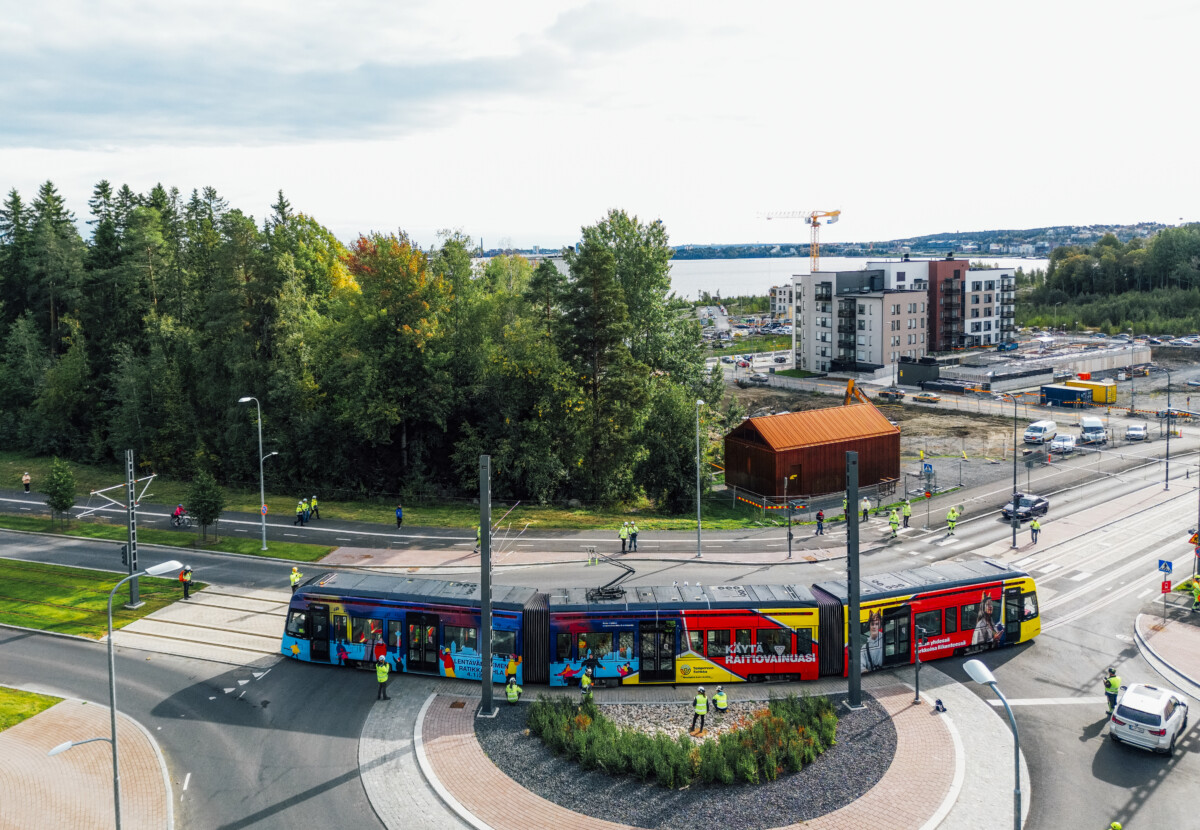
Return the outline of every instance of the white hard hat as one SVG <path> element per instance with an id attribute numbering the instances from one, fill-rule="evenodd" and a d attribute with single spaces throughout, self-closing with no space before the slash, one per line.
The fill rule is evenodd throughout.
<path id="1" fill-rule="evenodd" d="M 699 686 L 697 690 L 698 692 L 702 692 L 704 691 L 704 687 L 703 686 Z"/>

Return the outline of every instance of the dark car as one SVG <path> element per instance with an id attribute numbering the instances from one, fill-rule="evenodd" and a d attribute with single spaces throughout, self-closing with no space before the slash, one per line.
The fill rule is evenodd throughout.
<path id="1" fill-rule="evenodd" d="M 777 356 L 772 360 L 778 364 L 786 363 L 788 359 L 784 356 Z"/>
<path id="2" fill-rule="evenodd" d="M 1049 507 L 1048 500 L 1040 496 L 1028 494 L 1018 494 L 1018 514 L 1019 520 L 1024 521 L 1036 516 L 1043 516 L 1047 514 Z M 1011 520 L 1012 515 L 1012 499 L 1001 508 L 1002 517 Z"/>

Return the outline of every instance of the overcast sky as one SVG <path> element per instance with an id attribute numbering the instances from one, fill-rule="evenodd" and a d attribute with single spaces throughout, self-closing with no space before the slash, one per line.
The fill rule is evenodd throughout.
<path id="1" fill-rule="evenodd" d="M 281 188 L 291 203 L 347 240 L 362 232 L 404 230 L 425 246 L 444 228 L 458 228 L 489 246 L 567 245 L 612 207 L 664 222 L 674 244 L 807 240 L 803 222 L 764 221 L 763 210 L 843 210 L 842 221 L 823 232 L 823 240 L 878 240 L 929 233 L 1071 224 L 1193 221 L 1199 189 L 1195 38 L 1200 12 L 1195 2 L 769 2 L 474 2 L 383 2 L 68 0 L 34 3 L 0 0 L 0 186 L 31 199 L 41 181 L 53 180 L 82 220 L 93 185 L 102 178 L 144 192 L 158 182 L 189 192 L 208 185 L 260 222 Z"/>

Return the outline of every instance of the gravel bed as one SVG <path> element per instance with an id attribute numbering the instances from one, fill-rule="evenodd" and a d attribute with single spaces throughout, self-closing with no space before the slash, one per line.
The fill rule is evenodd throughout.
<path id="1" fill-rule="evenodd" d="M 485 753 L 502 771 L 525 788 L 554 803 L 584 815 L 643 828 L 694 830 L 699 827 L 719 827 L 723 830 L 763 830 L 817 817 L 835 811 L 862 796 L 884 776 L 896 752 L 896 731 L 885 711 L 870 695 L 864 694 L 865 708 L 856 712 L 839 707 L 838 743 L 802 771 L 782 775 L 775 781 L 762 784 L 706 785 L 698 782 L 683 790 L 672 790 L 628 776 L 610 776 L 597 771 L 585 771 L 569 759 L 554 756 L 535 736 L 525 735 L 527 706 L 502 706 L 496 719 L 476 719 L 476 735 Z M 691 725 L 688 705 L 673 706 L 684 726 Z M 604 707 L 605 714 L 631 706 Z"/>
<path id="2" fill-rule="evenodd" d="M 688 734 L 691 724 L 690 706 L 686 704 L 647 703 L 641 704 L 600 705 L 601 713 L 620 727 L 628 727 L 653 737 L 657 733 L 665 734 L 673 740 Z M 709 709 L 705 724 L 704 738 L 712 738 L 735 728 L 740 716 L 747 716 L 766 706 L 766 702 L 745 702 L 729 701 L 726 712 L 718 713 L 710 700 Z"/>

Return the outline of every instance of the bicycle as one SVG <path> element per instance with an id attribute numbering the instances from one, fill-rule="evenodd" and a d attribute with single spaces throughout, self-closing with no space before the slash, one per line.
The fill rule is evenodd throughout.
<path id="1" fill-rule="evenodd" d="M 190 528 L 194 525 L 190 514 L 185 513 L 178 516 L 171 516 L 171 526 L 178 528 Z"/>

